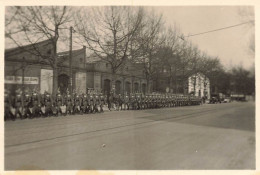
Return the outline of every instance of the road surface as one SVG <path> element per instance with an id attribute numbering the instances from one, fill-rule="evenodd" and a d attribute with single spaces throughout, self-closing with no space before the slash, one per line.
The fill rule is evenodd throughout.
<path id="1" fill-rule="evenodd" d="M 5 122 L 5 170 L 11 170 L 41 169 L 50 170 L 74 170 L 78 169 L 97 170 L 163 170 L 215 169 L 255 169 L 255 104 L 251 102 L 242 103 L 236 102 L 225 104 L 208 104 L 200 106 L 194 106 L 145 110 L 139 111 L 118 111 L 107 112 L 100 114 L 78 115 L 70 116 L 30 119 Z"/>

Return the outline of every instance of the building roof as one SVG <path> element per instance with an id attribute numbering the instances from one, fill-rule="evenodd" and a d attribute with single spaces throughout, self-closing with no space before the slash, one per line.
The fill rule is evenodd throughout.
<path id="1" fill-rule="evenodd" d="M 82 54 L 84 54 L 85 49 L 84 48 L 80 48 L 82 49 L 72 50 L 72 56 L 76 56 Z M 61 52 L 57 53 L 58 57 L 69 57 L 70 51 L 63 51 L 65 52 Z"/>
<path id="2" fill-rule="evenodd" d="M 35 47 L 37 48 L 45 46 L 51 43 L 52 41 L 52 39 L 47 39 L 49 40 L 44 40 L 40 42 L 29 44 L 28 45 L 20 46 L 13 48 L 5 49 L 5 54 L 9 54 L 7 55 L 14 53 L 18 51 L 19 52 L 23 51 L 30 50 L 34 49 Z"/>

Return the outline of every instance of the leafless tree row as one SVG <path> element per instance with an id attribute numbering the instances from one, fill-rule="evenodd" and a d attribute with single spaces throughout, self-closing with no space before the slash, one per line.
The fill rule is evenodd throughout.
<path id="1" fill-rule="evenodd" d="M 150 90 L 150 81 L 164 77 L 168 78 L 171 86 L 176 85 L 178 78 L 182 83 L 182 88 L 185 88 L 185 81 L 187 77 L 197 72 L 202 72 L 212 80 L 216 79 L 216 75 L 224 70 L 218 58 L 210 56 L 199 50 L 198 46 L 191 43 L 188 38 L 184 38 L 180 30 L 175 26 L 169 27 L 165 25 L 162 15 L 154 13 L 150 8 L 140 7 L 115 6 L 99 7 L 46 7 L 6 7 L 6 21 L 5 34 L 6 38 L 22 48 L 26 44 L 33 44 L 46 39 L 51 39 L 53 48 L 50 54 L 42 53 L 36 48 L 33 53 L 38 55 L 39 59 L 44 60 L 50 64 L 53 69 L 54 82 L 53 87 L 54 93 L 56 92 L 58 75 L 57 68 L 58 64 L 57 59 L 57 48 L 60 47 L 58 43 L 62 37 L 64 42 L 69 36 L 68 32 L 71 25 L 76 31 L 73 40 L 79 42 L 85 45 L 90 54 L 94 55 L 110 65 L 113 76 L 120 70 L 124 69 L 125 64 L 130 61 L 137 63 L 142 63 L 145 76 L 147 80 L 148 90 Z"/>

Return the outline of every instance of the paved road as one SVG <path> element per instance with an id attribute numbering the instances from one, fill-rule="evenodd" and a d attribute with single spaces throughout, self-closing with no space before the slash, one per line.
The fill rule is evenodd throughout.
<path id="1" fill-rule="evenodd" d="M 107 112 L 102 114 L 80 115 L 61 117 L 40 118 L 31 120 L 27 119 L 25 120 L 9 121 L 5 123 L 5 170 L 26 169 L 70 170 L 81 169 L 92 169 L 129 170 L 134 169 L 141 170 L 180 169 L 184 170 L 193 169 L 255 169 L 255 104 L 251 102 L 243 103 L 234 102 L 227 104 L 219 104 L 173 108 L 157 109 L 138 111 L 133 111 Z"/>

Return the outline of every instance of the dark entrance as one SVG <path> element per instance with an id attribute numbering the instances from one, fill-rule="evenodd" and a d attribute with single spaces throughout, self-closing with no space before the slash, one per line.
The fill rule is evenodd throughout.
<path id="1" fill-rule="evenodd" d="M 130 88 L 131 86 L 130 82 L 126 82 L 125 85 L 125 91 L 129 96 L 130 92 Z"/>
<path id="2" fill-rule="evenodd" d="M 116 94 L 120 94 L 121 92 L 121 81 L 118 81 L 117 79 L 115 86 L 115 92 Z"/>
<path id="3" fill-rule="evenodd" d="M 134 83 L 134 91 L 135 93 L 139 92 L 139 84 L 138 83 Z"/>
<path id="4" fill-rule="evenodd" d="M 146 92 L 146 84 L 142 84 L 142 93 L 145 94 Z"/>
<path id="5" fill-rule="evenodd" d="M 69 86 L 69 76 L 65 74 L 62 74 L 58 76 L 58 86 L 60 90 L 61 94 L 65 94 Z"/>
<path id="6" fill-rule="evenodd" d="M 109 95 L 111 90 L 110 87 L 110 83 L 112 82 L 108 79 L 105 79 L 104 82 L 104 86 L 103 91 L 104 89 L 104 94 Z"/>

